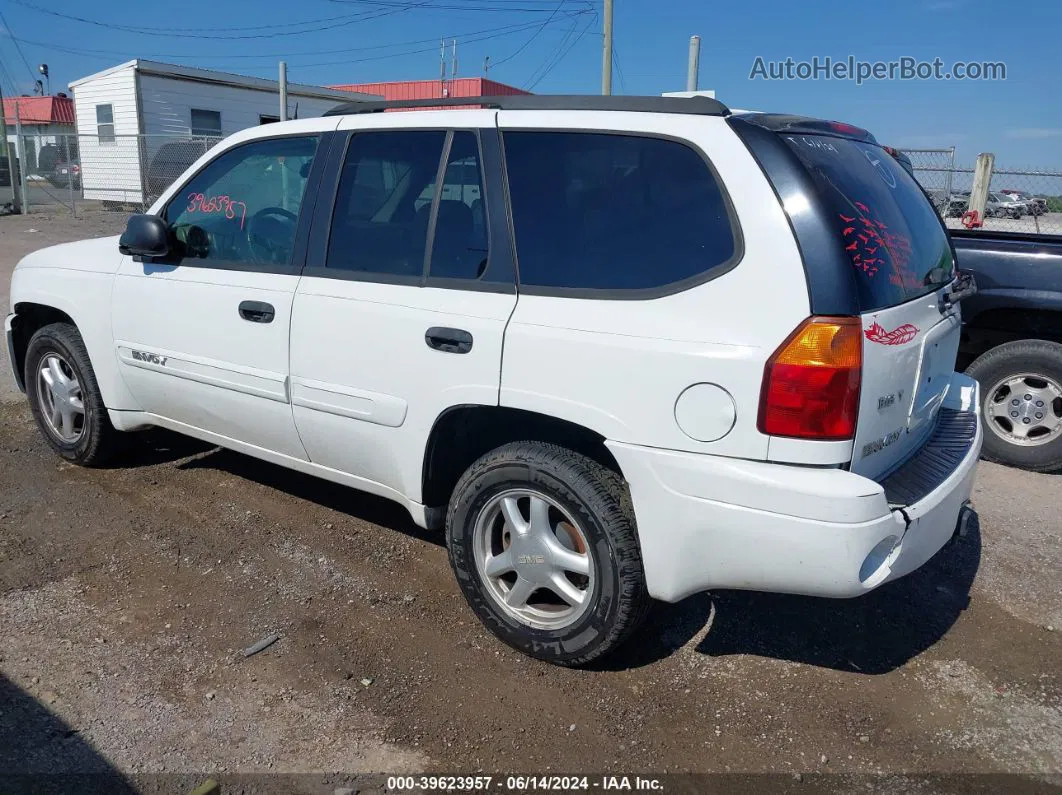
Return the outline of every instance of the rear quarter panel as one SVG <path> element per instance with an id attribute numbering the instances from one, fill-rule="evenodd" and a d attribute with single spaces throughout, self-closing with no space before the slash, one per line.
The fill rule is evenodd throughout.
<path id="1" fill-rule="evenodd" d="M 769 439 L 756 426 L 763 367 L 768 356 L 809 313 L 808 291 L 800 255 L 780 204 L 755 160 L 722 118 L 628 113 L 501 112 L 500 128 L 619 130 L 680 139 L 700 149 L 711 161 L 732 201 L 745 248 L 739 263 L 728 272 L 682 292 L 645 300 L 615 300 L 522 294 L 506 332 L 501 391 L 502 404 L 560 417 L 590 428 L 615 441 L 662 448 L 766 459 Z M 736 417 L 729 433 L 714 441 L 697 441 L 680 430 L 675 418 L 676 401 L 686 388 L 703 383 L 719 385 L 732 396 Z"/>

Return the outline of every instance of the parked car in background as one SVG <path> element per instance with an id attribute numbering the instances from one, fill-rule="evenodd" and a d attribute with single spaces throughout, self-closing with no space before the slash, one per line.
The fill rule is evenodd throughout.
<path id="1" fill-rule="evenodd" d="M 1036 471 L 1062 470 L 1062 243 L 1057 236 L 1007 232 L 951 230 L 959 267 L 975 275 L 978 293 L 962 302 L 963 330 L 959 365 L 980 381 L 983 422 L 986 428 L 984 454 L 992 460 Z"/>
<path id="2" fill-rule="evenodd" d="M 961 191 L 953 194 L 948 202 L 946 216 L 952 218 L 960 218 L 969 208 L 969 204 L 971 195 L 969 191 Z"/>
<path id="3" fill-rule="evenodd" d="M 63 153 L 61 147 L 55 144 L 46 144 L 41 146 L 37 154 L 37 169 L 36 173 L 42 176 L 50 176 L 54 170 L 57 163 L 63 159 Z"/>
<path id="4" fill-rule="evenodd" d="M 161 145 L 152 157 L 146 175 L 146 184 L 147 192 L 146 203 L 150 204 L 159 196 L 201 156 L 215 143 L 218 139 L 193 138 L 187 140 L 166 142 Z"/>
<path id="5" fill-rule="evenodd" d="M 76 162 L 60 162 L 55 164 L 54 168 L 50 175 L 49 180 L 55 187 L 72 187 L 76 190 L 81 189 L 81 172 L 80 163 Z"/>
<path id="6" fill-rule="evenodd" d="M 1000 194 L 1017 199 L 1025 204 L 1026 212 L 1033 215 L 1041 215 L 1047 212 L 1047 202 L 1045 198 L 1035 197 L 1026 192 L 1013 189 L 1003 189 Z"/>
<path id="7" fill-rule="evenodd" d="M 350 102 L 319 118 L 272 124 L 235 133 L 163 192 L 149 214 L 133 215 L 123 235 L 43 249 L 23 258 L 13 274 L 6 327 L 12 366 L 43 436 L 61 458 L 86 466 L 101 463 L 124 431 L 161 426 L 398 502 L 421 527 L 444 530 L 452 570 L 472 611 L 497 638 L 530 655 L 563 665 L 582 665 L 614 649 L 634 632 L 655 599 L 674 602 L 708 589 L 738 588 L 839 598 L 856 597 L 920 568 L 963 527 L 983 437 L 977 381 L 954 370 L 967 284 L 956 278 L 948 234 L 918 183 L 865 129 L 786 114 L 738 113 L 709 98 L 526 96 L 411 103 Z"/>
<path id="8" fill-rule="evenodd" d="M 994 211 L 996 217 L 1008 217 L 1014 219 L 1019 219 L 1029 213 L 1029 206 L 1027 202 L 1015 195 L 1001 192 L 1001 193 L 989 193 L 989 201 L 986 211 L 990 208 Z"/>

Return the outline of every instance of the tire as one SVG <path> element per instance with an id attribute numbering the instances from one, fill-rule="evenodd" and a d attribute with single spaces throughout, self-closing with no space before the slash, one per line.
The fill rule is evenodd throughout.
<path id="1" fill-rule="evenodd" d="M 589 458 L 556 445 L 529 441 L 506 444 L 479 458 L 461 477 L 449 502 L 446 529 L 450 562 L 466 599 L 480 620 L 503 642 L 532 657 L 563 666 L 581 666 L 614 650 L 633 634 L 643 620 L 652 602 L 647 591 L 633 509 L 627 489 L 620 476 Z M 572 607 L 546 586 L 532 591 L 523 612 L 567 610 L 570 619 L 534 618 L 530 621 L 504 606 L 500 594 L 507 578 L 513 579 L 507 593 L 511 596 L 524 572 L 532 579 L 556 567 L 550 553 L 563 528 L 568 528 L 569 548 L 578 550 L 581 538 L 588 564 L 585 584 L 576 573 L 561 575 L 576 581 L 585 601 L 580 607 Z M 515 493 L 522 519 L 534 520 L 530 500 L 551 503 L 546 510 L 546 526 L 553 536 L 544 547 L 527 547 L 528 541 L 516 541 L 503 511 L 492 506 Z M 487 577 L 480 550 L 486 538 L 499 532 L 510 534 L 509 553 L 542 548 L 544 555 L 510 555 L 513 561 L 520 559 L 521 567 L 496 578 Z M 561 604 L 556 607 L 547 603 L 553 598 Z M 544 599 L 545 605 L 535 605 L 535 599 Z M 527 539 L 536 534 L 525 528 Z"/>
<path id="2" fill-rule="evenodd" d="M 54 450 L 64 459 L 83 466 L 94 466 L 104 463 L 117 450 L 120 433 L 113 428 L 104 405 L 85 345 L 76 327 L 67 323 L 55 323 L 39 329 L 31 338 L 27 350 L 24 372 L 26 392 L 34 418 L 42 434 Z M 49 394 L 42 394 L 41 387 L 48 388 L 40 371 L 42 361 L 46 360 L 60 367 L 67 379 L 73 378 L 83 411 L 80 423 L 74 420 L 72 438 L 64 438 L 62 420 L 56 428 L 46 415 L 54 414 L 47 408 L 57 400 Z"/>
<path id="3" fill-rule="evenodd" d="M 1032 471 L 1048 472 L 1062 469 L 1062 397 L 1048 398 L 1055 395 L 1062 395 L 1062 344 L 1041 340 L 1020 340 L 995 347 L 977 358 L 966 371 L 981 383 L 982 420 L 985 424 L 983 458 Z M 1030 417 L 1033 428 L 1043 427 L 1050 430 L 1024 444 L 1005 431 L 1009 418 L 998 420 L 991 409 L 1011 400 L 1019 400 L 1015 410 L 1022 414 L 1033 412 Z M 1015 386 L 1005 386 L 1005 381 L 1030 376 L 1015 382 Z M 1035 401 L 1041 398 L 1046 405 L 1038 407 Z M 1045 416 L 1038 420 L 1034 414 L 1038 410 Z M 1026 394 L 1033 398 L 1032 403 L 1025 400 Z"/>

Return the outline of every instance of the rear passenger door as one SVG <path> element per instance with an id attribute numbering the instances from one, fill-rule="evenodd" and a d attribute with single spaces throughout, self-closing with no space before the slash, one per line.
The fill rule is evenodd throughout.
<path id="1" fill-rule="evenodd" d="M 500 156 L 494 111 L 403 113 L 404 130 L 385 127 L 395 115 L 351 116 L 341 123 L 342 144 L 331 155 L 338 180 L 322 192 L 315 216 L 307 265 L 295 296 L 291 340 L 291 390 L 295 424 L 312 462 L 358 477 L 360 488 L 393 498 L 420 501 L 424 444 L 436 419 L 451 405 L 498 404 L 503 331 L 516 303 L 512 258 L 507 241 L 503 198 L 497 183 Z"/>

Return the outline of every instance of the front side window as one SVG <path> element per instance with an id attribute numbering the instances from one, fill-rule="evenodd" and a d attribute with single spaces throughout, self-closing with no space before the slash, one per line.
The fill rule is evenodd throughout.
<path id="1" fill-rule="evenodd" d="M 693 148 L 675 141 L 648 137 L 597 133 L 537 132 L 504 132 L 504 140 L 520 285 L 540 288 L 621 291 L 655 289 L 706 276 L 735 261 L 739 247 L 725 197 L 707 162 Z"/>
<path id="2" fill-rule="evenodd" d="M 193 264 L 224 266 L 225 263 L 250 263 L 267 266 L 281 266 L 290 264 L 298 218 L 318 141 L 316 135 L 256 141 L 227 150 L 196 174 L 171 200 L 164 215 L 172 227 L 183 257 L 193 260 Z"/>
<path id="3" fill-rule="evenodd" d="M 222 137 L 221 114 L 217 111 L 196 109 L 192 108 L 190 113 L 191 117 L 191 133 L 193 136 L 216 137 Z"/>
<path id="4" fill-rule="evenodd" d="M 110 104 L 102 104 L 95 107 L 96 116 L 98 143 L 115 143 L 115 129 L 113 115 L 113 106 Z"/>

